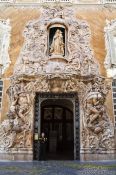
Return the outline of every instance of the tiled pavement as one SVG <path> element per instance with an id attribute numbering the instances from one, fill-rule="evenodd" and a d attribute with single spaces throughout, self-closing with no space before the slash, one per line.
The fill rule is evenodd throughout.
<path id="1" fill-rule="evenodd" d="M 28 162 L 13 162 L 15 161 L 10 162 L 6 162 L 0 161 L 0 175 L 116 175 L 116 161 L 112 161 L 88 162 L 70 161 L 42 161 L 36 162 L 38 161 Z"/>

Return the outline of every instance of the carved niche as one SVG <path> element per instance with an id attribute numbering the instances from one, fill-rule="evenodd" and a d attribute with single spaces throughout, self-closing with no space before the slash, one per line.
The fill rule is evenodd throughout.
<path id="1" fill-rule="evenodd" d="M 99 150 L 100 152 L 114 149 L 114 129 L 106 111 L 105 101 L 109 88 L 104 78 L 99 76 L 98 67 L 95 61 L 92 50 L 90 47 L 90 33 L 89 26 L 86 21 L 76 19 L 71 8 L 68 7 L 64 8 L 58 6 L 56 7 L 43 9 L 40 19 L 31 21 L 27 24 L 23 33 L 25 40 L 23 47 L 15 65 L 14 74 L 11 80 L 11 85 L 7 91 L 9 95 L 11 105 L 7 115 L 8 119 L 3 122 L 0 127 L 0 149 L 1 151 L 5 151 L 15 149 L 21 150 L 22 148 L 28 151 L 32 149 L 33 133 L 33 121 L 34 113 L 33 115 L 35 92 L 78 92 L 79 96 L 80 112 L 80 124 L 81 152 L 86 152 L 93 153 L 93 151 Z M 61 37 L 55 44 L 54 42 L 56 35 Z M 57 51 L 55 50 L 57 46 L 59 47 Z"/>
<path id="2" fill-rule="evenodd" d="M 67 51 L 65 51 L 66 47 L 65 44 L 65 40 L 66 36 L 65 38 L 65 32 L 66 34 L 64 26 L 60 25 L 62 26 L 58 25 L 54 25 L 56 26 L 51 26 L 49 30 L 49 44 L 48 42 L 49 46 L 49 56 L 54 57 L 52 56 L 57 57 L 59 57 L 57 56 L 63 57 L 65 56 L 65 52 Z"/>

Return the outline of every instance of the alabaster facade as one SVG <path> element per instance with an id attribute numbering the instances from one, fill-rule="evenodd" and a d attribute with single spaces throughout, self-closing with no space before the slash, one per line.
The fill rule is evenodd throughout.
<path id="1" fill-rule="evenodd" d="M 16 6 L 16 8 L 11 7 L 5 7 L 4 15 L 0 12 L 0 17 L 5 20 L 9 19 L 9 23 L 11 31 L 10 34 L 9 50 L 6 52 L 11 63 L 1 76 L 4 84 L 1 113 L 0 136 L 0 152 L 2 158 L 11 159 L 24 159 L 33 160 L 35 134 L 40 133 L 41 123 L 41 113 L 36 111 L 35 103 L 37 94 L 47 94 L 46 97 L 39 97 L 38 108 L 41 108 L 41 99 L 47 99 L 51 98 L 62 99 L 68 98 L 65 95 L 69 95 L 68 99 L 72 101 L 74 106 L 73 110 L 74 122 L 74 159 L 92 160 L 93 159 L 106 159 L 115 157 L 115 121 L 113 112 L 112 91 L 112 77 L 107 75 L 107 65 L 115 61 L 115 55 L 109 60 L 110 49 L 104 44 L 108 45 L 107 35 L 104 31 L 104 27 L 108 28 L 106 18 L 114 23 L 116 17 L 115 4 L 112 5 L 107 8 L 101 5 L 96 7 L 95 5 L 89 6 L 84 5 L 80 7 L 67 4 L 58 3 L 54 4 L 42 5 L 28 7 Z M 38 123 L 37 131 L 34 130 L 36 116 Z M 73 94 L 73 98 L 70 98 L 70 94 Z M 111 9 L 113 13 L 109 13 Z M 61 94 L 65 94 L 64 98 Z"/>

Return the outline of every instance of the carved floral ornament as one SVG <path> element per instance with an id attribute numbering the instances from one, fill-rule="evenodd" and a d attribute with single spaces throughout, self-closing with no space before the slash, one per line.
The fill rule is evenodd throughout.
<path id="1" fill-rule="evenodd" d="M 25 42 L 18 59 L 15 68 L 13 77 L 11 79 L 11 85 L 7 91 L 9 95 L 11 105 L 7 115 L 8 119 L 4 121 L 0 126 L 0 148 L 1 152 L 6 151 L 26 149 L 26 150 L 31 151 L 33 143 L 33 123 L 34 113 L 33 115 L 35 93 L 38 92 L 78 92 L 80 108 L 80 123 L 82 132 L 80 132 L 81 143 L 81 151 L 86 152 L 84 151 L 92 152 L 96 150 L 103 151 L 114 150 L 114 129 L 111 122 L 108 117 L 104 103 L 110 87 L 105 80 L 105 78 L 99 76 L 98 71 L 98 67 L 94 60 L 93 53 L 89 46 L 90 38 L 90 33 L 88 24 L 84 21 L 75 19 L 73 12 L 70 8 L 54 7 L 56 8 L 44 9 L 40 19 L 35 21 L 30 21 L 24 31 Z M 54 29 L 54 34 L 49 39 L 49 26 Z M 62 24 L 66 24 L 67 28 L 62 29 Z M 63 44 L 64 51 L 61 50 L 60 43 Z M 68 39 L 64 38 L 64 33 L 67 33 Z M 50 55 L 49 52 L 52 47 L 53 52 Z M 61 32 L 58 31 L 58 36 L 54 36 L 56 35 L 58 28 Z M 57 38 L 56 44 L 52 41 Z M 57 53 L 55 49 L 58 45 Z M 58 21 L 60 25 L 58 27 Z"/>

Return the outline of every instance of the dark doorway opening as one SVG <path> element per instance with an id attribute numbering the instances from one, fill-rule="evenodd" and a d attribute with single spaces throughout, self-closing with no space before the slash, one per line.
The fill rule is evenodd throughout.
<path id="1" fill-rule="evenodd" d="M 46 132 L 47 138 L 48 136 L 47 151 L 47 160 L 72 160 L 70 159 L 76 160 L 80 160 L 80 134 L 79 109 L 79 105 L 78 94 L 73 92 L 67 93 L 56 93 L 44 92 L 42 93 L 37 93 L 35 97 L 34 121 L 33 150 L 33 160 L 40 160 L 40 151 L 39 138 L 40 134 L 42 131 Z"/>
<path id="2" fill-rule="evenodd" d="M 51 160 L 49 159 L 56 160 L 70 160 L 74 159 L 74 128 L 73 105 L 71 101 L 66 99 L 50 99 L 43 101 L 41 104 L 41 132 L 45 132 L 46 135 L 48 139 L 47 144 L 46 153 L 47 151 L 46 158 L 46 159 Z"/>

